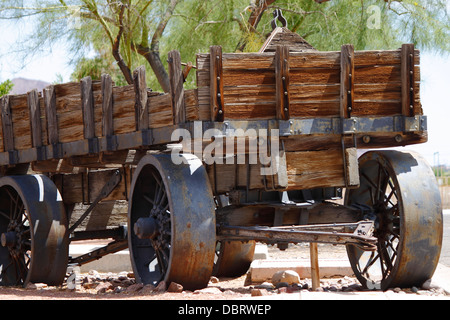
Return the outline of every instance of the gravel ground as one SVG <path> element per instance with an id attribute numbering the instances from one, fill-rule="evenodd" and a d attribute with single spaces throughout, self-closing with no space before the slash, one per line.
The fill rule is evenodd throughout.
<path id="1" fill-rule="evenodd" d="M 92 269 L 89 273 L 83 274 L 75 273 L 63 286 L 53 287 L 42 284 L 31 284 L 28 288 L 14 287 L 0 287 L 0 299 L 17 300 L 144 300 L 223 300 L 249 298 L 256 296 L 269 296 L 284 293 L 293 293 L 311 289 L 311 279 L 300 279 L 300 283 L 289 285 L 282 283 L 275 286 L 271 283 L 255 284 L 248 283 L 248 279 L 246 275 L 234 278 L 212 278 L 207 288 L 192 292 L 183 290 L 181 286 L 174 284 L 167 284 L 163 283 L 156 287 L 149 285 L 136 284 L 133 274 L 125 271 L 120 273 L 100 273 Z M 364 290 L 354 277 L 337 277 L 339 278 L 321 279 L 321 287 L 316 290 L 335 292 L 341 291 L 348 292 Z M 309 259 L 309 248 L 308 244 L 290 245 L 287 250 L 282 251 L 269 245 L 268 251 L 270 259 Z M 327 258 L 346 259 L 345 247 L 319 244 L 319 258 Z M 433 289 L 425 290 L 413 287 L 405 289 L 396 288 L 392 290 L 400 294 L 418 294 L 432 296 L 441 296 L 446 294 L 440 289 Z"/>

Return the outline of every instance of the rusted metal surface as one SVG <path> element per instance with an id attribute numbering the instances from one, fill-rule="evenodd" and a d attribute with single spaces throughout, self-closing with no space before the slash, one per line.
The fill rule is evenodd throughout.
<path id="1" fill-rule="evenodd" d="M 349 190 L 346 199 L 346 205 L 356 204 L 365 206 L 371 210 L 367 217 L 375 222 L 375 229 L 374 236 L 378 237 L 377 252 L 366 258 L 359 250 L 349 245 L 348 249 L 350 261 L 355 272 L 361 283 L 369 287 L 380 287 L 384 289 L 396 286 L 401 287 L 405 286 L 420 285 L 432 276 L 439 260 L 442 241 L 443 227 L 443 221 L 440 194 L 434 175 L 430 167 L 422 157 L 415 153 L 391 151 L 368 152 L 360 158 L 360 165 L 361 185 L 359 189 Z"/>
<path id="2" fill-rule="evenodd" d="M 217 259 L 214 266 L 213 274 L 216 276 L 227 276 L 225 277 L 239 276 L 247 272 L 253 259 L 256 243 L 253 239 L 249 241 L 218 241 L 216 249 Z"/>
<path id="3" fill-rule="evenodd" d="M 35 283 L 42 282 L 51 285 L 58 285 L 62 283 L 67 266 L 69 242 L 67 235 L 67 220 L 62 200 L 57 188 L 48 177 L 41 175 L 27 175 L 23 176 L 9 176 L 0 178 L 0 232 L 1 236 L 0 257 L 0 266 L 1 270 L 0 285 L 21 285 L 25 286 L 30 282 Z"/>
<path id="4" fill-rule="evenodd" d="M 188 289 L 200 288 L 206 286 L 212 273 L 216 241 L 215 234 L 215 206 L 211 189 L 205 169 L 199 159 L 192 155 L 184 155 L 183 158 L 186 162 L 179 165 L 173 164 L 170 153 L 145 156 L 140 162 L 134 174 L 131 190 L 128 215 L 128 225 L 129 229 L 128 238 L 132 266 L 137 280 L 143 283 L 151 283 L 155 284 L 163 280 L 167 282 L 173 281 L 181 284 Z M 135 229 L 134 227 L 139 219 L 152 219 L 149 224 L 156 229 L 151 232 L 139 232 L 139 226 Z"/>

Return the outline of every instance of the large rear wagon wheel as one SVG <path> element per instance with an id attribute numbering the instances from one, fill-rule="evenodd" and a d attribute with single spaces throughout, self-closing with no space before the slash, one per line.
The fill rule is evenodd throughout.
<path id="1" fill-rule="evenodd" d="M 440 193 L 432 170 L 423 158 L 419 154 L 389 150 L 365 153 L 359 160 L 360 180 L 360 188 L 348 190 L 345 198 L 346 205 L 352 205 L 363 206 L 367 211 L 366 217 L 375 221 L 375 227 L 374 236 L 378 238 L 377 250 L 373 252 L 364 251 L 355 246 L 349 245 L 347 251 L 352 268 L 356 276 L 362 285 L 370 289 L 380 289 L 385 290 L 392 287 L 407 287 L 420 285 L 432 276 L 438 263 L 441 248 L 443 231 L 443 223 Z"/>
<path id="2" fill-rule="evenodd" d="M 215 206 L 211 189 L 205 168 L 197 157 L 190 155 L 183 155 L 186 162 L 178 165 L 173 163 L 170 154 L 148 155 L 141 160 L 134 174 L 131 189 L 128 216 L 128 223 L 130 231 L 128 237 L 131 260 L 136 279 L 141 283 L 157 285 L 160 281 L 181 283 L 188 290 L 206 287 L 213 270 L 216 238 L 215 223 Z"/>
<path id="3" fill-rule="evenodd" d="M 216 261 L 215 261 L 213 274 L 216 276 L 231 277 L 236 276 L 240 276 L 246 273 L 250 266 L 254 256 L 256 241 L 251 240 L 249 241 L 228 241 L 225 240 L 217 242 L 216 251 Z"/>
<path id="4" fill-rule="evenodd" d="M 63 282 L 67 267 L 69 242 L 67 231 L 67 220 L 62 199 L 56 187 L 50 179 L 42 175 L 26 175 L 22 176 L 8 176 L 0 178 L 0 237 L 1 241 L 0 252 L 0 286 L 13 286 L 20 285 L 25 286 L 29 283 L 45 283 L 51 285 L 59 285 Z"/>

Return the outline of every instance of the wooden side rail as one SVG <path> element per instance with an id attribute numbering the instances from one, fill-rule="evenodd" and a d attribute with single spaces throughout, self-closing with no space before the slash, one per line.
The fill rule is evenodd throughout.
<path id="1" fill-rule="evenodd" d="M 333 117 L 401 115 L 421 115 L 422 111 L 420 103 L 420 75 L 419 60 L 420 52 L 409 45 L 404 45 L 403 48 L 408 48 L 408 54 L 402 53 L 405 49 L 382 51 L 355 51 L 351 45 L 344 45 L 341 51 L 322 52 L 318 51 L 300 52 L 288 52 L 287 48 L 280 47 L 277 52 L 261 53 L 221 53 L 221 69 L 210 54 L 197 54 L 197 72 L 198 100 L 200 110 L 207 107 L 218 108 L 216 101 L 219 93 L 221 94 L 223 120 L 242 119 L 282 119 L 308 117 L 308 118 L 329 116 Z M 223 91 L 218 93 L 216 78 L 218 73 L 222 73 L 219 89 L 223 86 Z M 217 115 L 199 119 L 206 120 L 211 119 L 218 120 Z M 289 116 L 284 115 L 285 109 L 289 109 Z M 213 47 L 215 52 L 221 51 L 218 47 Z M 401 56 L 409 56 L 408 62 Z M 283 76 L 287 87 L 283 87 Z M 405 110 L 412 110 L 407 114 Z"/>

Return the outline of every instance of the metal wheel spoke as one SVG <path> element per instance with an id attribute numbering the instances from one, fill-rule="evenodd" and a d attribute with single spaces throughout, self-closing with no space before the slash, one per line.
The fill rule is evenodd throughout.
<path id="1" fill-rule="evenodd" d="M 154 200 L 153 200 L 148 196 L 144 194 L 142 195 L 144 199 L 148 201 L 148 202 L 154 206 L 155 204 Z"/>
<path id="2" fill-rule="evenodd" d="M 10 218 L 10 216 L 4 212 L 0 210 L 0 216 L 2 216 L 6 218 L 8 221 Z"/>

